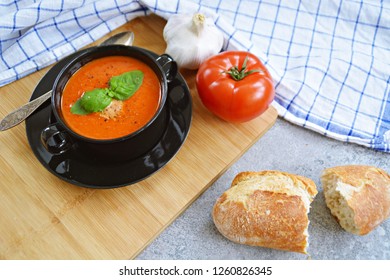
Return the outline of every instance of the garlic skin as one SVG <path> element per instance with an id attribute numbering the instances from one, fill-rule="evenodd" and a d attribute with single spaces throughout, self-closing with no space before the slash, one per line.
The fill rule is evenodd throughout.
<path id="1" fill-rule="evenodd" d="M 167 44 L 166 53 L 170 55 L 177 63 L 180 67 L 190 69 L 197 69 L 204 60 L 220 52 L 222 48 L 224 40 L 222 32 L 217 28 L 211 18 L 206 18 L 202 13 L 197 13 L 193 15 L 181 14 L 172 15 L 168 20 L 163 32 L 163 37 Z"/>

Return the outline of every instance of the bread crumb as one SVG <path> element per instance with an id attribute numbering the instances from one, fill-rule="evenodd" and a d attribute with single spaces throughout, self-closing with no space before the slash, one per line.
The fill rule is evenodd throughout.
<path id="1" fill-rule="evenodd" d="M 123 106 L 123 102 L 118 100 L 112 100 L 110 104 L 102 111 L 100 115 L 105 118 L 108 119 L 112 119 L 116 117 L 122 112 Z"/>

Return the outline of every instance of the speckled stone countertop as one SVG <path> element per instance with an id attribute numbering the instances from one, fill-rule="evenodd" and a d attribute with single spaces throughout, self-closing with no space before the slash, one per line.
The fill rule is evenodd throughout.
<path id="1" fill-rule="evenodd" d="M 160 260 L 231 260 L 260 259 L 273 260 L 305 259 L 309 257 L 302 254 L 236 244 L 223 237 L 217 230 L 212 220 L 211 211 L 216 199 L 226 190 L 237 173 L 244 171 L 255 171 L 271 169 L 279 170 L 302 175 L 312 179 L 317 185 L 319 192 L 311 205 L 309 232 L 309 252 L 311 259 L 341 259 L 345 260 L 356 259 L 390 259 L 390 218 L 366 236 L 356 236 L 346 232 L 340 227 L 326 206 L 320 182 L 320 174 L 324 168 L 340 165 L 355 164 L 374 165 L 390 173 L 390 154 L 379 152 L 363 147 L 334 140 L 297 126 L 278 118 L 274 126 L 234 164 L 177 219 L 142 252 L 135 259 Z"/>

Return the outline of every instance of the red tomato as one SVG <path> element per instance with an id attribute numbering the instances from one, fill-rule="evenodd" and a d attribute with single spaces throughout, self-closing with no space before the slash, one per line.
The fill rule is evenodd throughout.
<path id="1" fill-rule="evenodd" d="M 231 122 L 243 122 L 251 120 L 260 115 L 266 110 L 274 98 L 274 85 L 271 76 L 266 68 L 256 56 L 248 52 L 242 51 L 226 51 L 212 57 L 203 62 L 199 68 L 196 78 L 196 84 L 199 96 L 205 107 L 216 115 L 225 120 Z"/>

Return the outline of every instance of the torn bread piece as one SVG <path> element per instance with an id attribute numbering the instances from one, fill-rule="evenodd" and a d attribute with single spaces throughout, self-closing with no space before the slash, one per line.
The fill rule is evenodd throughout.
<path id="1" fill-rule="evenodd" d="M 230 188 L 219 197 L 214 206 L 212 214 L 215 225 L 221 234 L 230 240 L 237 243 L 255 246 L 259 246 L 302 253 L 307 254 L 308 238 L 308 228 L 309 222 L 308 215 L 311 203 L 317 193 L 316 187 L 313 181 L 307 178 L 300 176 L 278 171 L 263 171 L 259 172 L 242 172 L 235 177 Z"/>
<path id="2" fill-rule="evenodd" d="M 325 169 L 321 175 L 321 179 L 326 203 L 332 214 L 337 220 L 342 228 L 351 233 L 358 235 L 363 235 L 367 234 L 390 216 L 390 176 L 385 171 L 375 167 L 359 165 L 346 165 Z"/>

